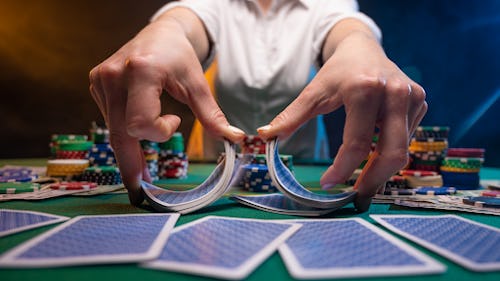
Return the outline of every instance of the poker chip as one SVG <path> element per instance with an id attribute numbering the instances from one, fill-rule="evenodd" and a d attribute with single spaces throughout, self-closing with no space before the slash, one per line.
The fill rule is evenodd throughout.
<path id="1" fill-rule="evenodd" d="M 160 150 L 167 151 L 172 151 L 172 153 L 181 152 L 183 152 L 185 148 L 184 145 L 184 141 L 183 136 L 181 132 L 175 132 L 168 141 L 160 143 L 159 142 L 159 146 Z"/>
<path id="2" fill-rule="evenodd" d="M 75 181 L 77 182 L 64 182 L 54 183 L 49 185 L 50 188 L 56 190 L 88 190 L 98 187 L 97 183 L 91 182 Z"/>
<path id="3" fill-rule="evenodd" d="M 82 174 L 89 165 L 89 160 L 85 159 L 56 159 L 52 160 L 48 160 L 47 165 L 47 176 L 60 177 L 73 176 Z"/>
<path id="4" fill-rule="evenodd" d="M 258 136 L 254 135 L 246 135 L 242 143 L 241 152 L 244 154 L 265 154 L 266 152 L 266 145 L 265 141 Z"/>
<path id="5" fill-rule="evenodd" d="M 18 182 L 6 182 L 4 183 L 0 183 L 0 194 L 13 194 L 31 192 L 38 191 L 40 187 L 40 185 L 36 183 Z"/>
<path id="6" fill-rule="evenodd" d="M 388 195 L 397 196 L 395 195 L 406 196 L 404 195 L 410 196 L 415 194 L 415 191 L 412 189 L 402 189 L 398 188 L 394 189 L 390 188 L 386 188 L 383 193 L 384 195 Z"/>
<path id="7" fill-rule="evenodd" d="M 483 196 L 478 196 L 474 197 L 470 196 L 462 199 L 463 204 L 471 205 L 482 208 L 486 207 L 489 208 L 500 208 L 500 198 Z"/>
<path id="8" fill-rule="evenodd" d="M 446 126 L 419 126 L 415 131 L 415 138 L 418 140 L 427 140 L 431 139 L 444 140 L 448 138 L 450 127 Z"/>
<path id="9" fill-rule="evenodd" d="M 449 195 L 456 194 L 456 188 L 454 187 L 445 186 L 439 187 L 426 186 L 424 187 L 420 187 L 415 189 L 415 193 L 417 194 L 424 195 Z"/>
<path id="10" fill-rule="evenodd" d="M 481 194 L 483 196 L 492 197 L 496 197 L 500 198 L 500 191 L 498 190 L 488 190 L 486 191 L 482 191 Z"/>
<path id="11" fill-rule="evenodd" d="M 449 186 L 453 186 L 460 190 L 473 189 L 478 189 L 480 186 L 480 180 L 479 173 L 475 172 L 454 172 L 448 171 L 441 169 L 441 175 L 443 179 L 443 185 Z"/>
<path id="12" fill-rule="evenodd" d="M 443 186 L 443 179 L 441 175 L 437 175 L 433 176 L 404 176 L 407 181 L 407 185 L 410 187 L 415 188 L 422 186 L 431 186 L 438 187 Z"/>
<path id="13" fill-rule="evenodd" d="M 98 167 L 89 167 L 85 169 L 81 177 L 82 181 L 86 181 L 96 183 L 99 185 L 114 185 L 122 183 L 120 172 L 118 168 L 113 166 L 100 166 Z"/>
<path id="14" fill-rule="evenodd" d="M 92 122 L 92 126 L 90 130 L 91 140 L 95 143 L 109 143 L 110 140 L 110 136 L 109 131 L 107 128 L 98 126 L 95 122 Z"/>
<path id="15" fill-rule="evenodd" d="M 407 169 L 405 170 L 401 170 L 400 173 L 403 176 L 413 176 L 418 177 L 433 176 L 437 176 L 438 174 L 438 173 L 433 171 L 419 170 L 413 170 Z"/>
<path id="16" fill-rule="evenodd" d="M 469 157 L 480 158 L 484 158 L 485 150 L 486 149 L 480 148 L 448 148 L 446 153 L 448 157 Z"/>
<path id="17" fill-rule="evenodd" d="M 247 164 L 242 167 L 243 171 L 243 178 L 242 182 L 243 188 L 249 191 L 254 192 L 277 192 L 277 188 L 272 182 L 268 169 L 267 165 L 261 164 Z"/>

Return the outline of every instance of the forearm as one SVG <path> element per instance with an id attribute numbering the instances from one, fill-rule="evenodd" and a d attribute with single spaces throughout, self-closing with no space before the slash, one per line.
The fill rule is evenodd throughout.
<path id="1" fill-rule="evenodd" d="M 354 18 L 347 18 L 340 21 L 336 24 L 332 28 L 326 38 L 322 50 L 322 59 L 325 63 L 335 51 L 338 45 L 345 39 L 353 36 L 357 36 L 358 38 L 365 39 L 374 44 L 370 44 L 381 48 L 378 38 L 368 26 L 359 20 Z"/>
<path id="2" fill-rule="evenodd" d="M 209 54 L 210 44 L 208 36 L 203 23 L 195 13 L 186 8 L 179 7 L 168 11 L 157 17 L 150 25 L 159 25 L 169 27 L 171 31 L 182 33 L 188 39 L 196 53 L 197 57 L 201 62 L 205 60 Z"/>

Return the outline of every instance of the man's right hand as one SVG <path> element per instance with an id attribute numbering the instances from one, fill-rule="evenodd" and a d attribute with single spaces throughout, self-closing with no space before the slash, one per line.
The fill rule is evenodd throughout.
<path id="1" fill-rule="evenodd" d="M 161 115 L 160 97 L 163 89 L 180 102 L 187 104 L 208 132 L 215 136 L 237 142 L 243 140 L 244 132 L 230 125 L 211 94 L 200 63 L 209 53 L 209 43 L 207 34 L 200 19 L 188 9 L 177 8 L 165 13 L 147 26 L 130 41 L 110 57 L 90 71 L 90 91 L 100 110 L 110 131 L 110 141 L 116 157 L 124 184 L 128 191 L 130 202 L 134 205 L 140 205 L 143 200 L 140 184 L 141 179 L 151 181 L 138 140 L 145 139 L 160 142 L 168 140 L 179 126 L 181 119 L 175 115 Z"/>

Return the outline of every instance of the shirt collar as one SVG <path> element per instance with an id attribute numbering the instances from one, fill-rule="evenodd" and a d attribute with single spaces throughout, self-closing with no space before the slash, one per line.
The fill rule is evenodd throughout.
<path id="1" fill-rule="evenodd" d="M 308 1 L 304 0 L 287 0 L 290 1 L 295 1 L 301 3 L 305 8 L 309 8 L 310 7 L 310 3 Z M 248 2 L 253 2 L 257 4 L 257 1 L 259 0 L 244 0 Z M 277 0 L 272 0 L 275 1 Z"/>

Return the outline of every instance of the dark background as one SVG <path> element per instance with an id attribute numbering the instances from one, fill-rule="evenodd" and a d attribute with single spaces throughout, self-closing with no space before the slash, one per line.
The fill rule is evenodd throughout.
<path id="1" fill-rule="evenodd" d="M 87 134 L 92 120 L 102 121 L 100 114 L 88 91 L 88 71 L 110 55 L 131 38 L 148 22 L 150 16 L 167 1 L 161 0 L 137 1 L 128 0 L 96 1 L 29 0 L 25 1 L 1 0 L 0 5 L 0 117 L 0 158 L 45 157 L 49 155 L 48 143 L 52 133 L 66 133 Z M 440 0 L 403 1 L 397 0 L 359 0 L 361 10 L 373 18 L 383 31 L 383 44 L 389 57 L 393 60 L 409 75 L 426 89 L 429 111 L 422 124 L 451 126 L 450 145 L 454 147 L 486 147 L 486 165 L 500 167 L 500 55 L 500 1 Z M 184 115 L 180 130 L 188 136 L 194 118 L 186 107 L 164 96 L 165 111 Z M 332 135 L 332 147 L 336 144 L 339 133 L 332 122 L 342 118 L 342 114 L 336 112 L 326 116 L 327 127 Z"/>

